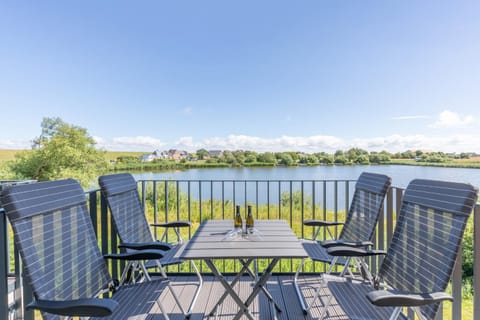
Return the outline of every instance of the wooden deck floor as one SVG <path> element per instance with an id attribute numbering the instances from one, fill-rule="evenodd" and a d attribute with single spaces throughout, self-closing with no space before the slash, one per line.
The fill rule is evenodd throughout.
<path id="1" fill-rule="evenodd" d="M 277 319 L 282 320 L 305 319 L 317 319 L 322 309 L 320 302 L 316 302 L 309 314 L 305 316 L 302 312 L 293 284 L 292 276 L 272 276 L 267 285 L 268 290 L 282 309 L 282 312 L 276 312 Z M 224 291 L 222 285 L 212 276 L 204 276 L 204 284 L 190 319 L 194 320 L 213 319 L 227 320 L 233 318 L 237 312 L 238 308 L 234 301 L 230 297 L 226 299 L 219 310 L 217 317 L 208 315 Z M 196 277 L 177 276 L 179 277 L 170 277 L 174 289 L 179 296 L 186 309 L 194 294 L 195 287 L 187 284 L 195 281 Z M 275 319 L 274 315 L 275 311 L 271 308 L 270 304 L 264 294 L 261 292 L 254 302 L 250 309 L 253 316 L 257 319 Z M 171 319 L 184 319 L 171 294 L 167 291 L 163 297 L 162 301 Z M 307 297 L 313 296 L 314 290 L 318 285 L 319 276 L 303 276 L 300 281 L 303 294 Z M 251 279 L 247 277 L 243 277 L 236 287 L 241 297 L 247 297 L 251 289 L 252 284 Z M 333 302 L 326 319 L 334 319 L 336 320 L 347 319 L 336 306 Z M 146 319 L 157 319 L 157 315 L 152 314 Z M 245 316 L 241 319 L 247 319 Z"/>

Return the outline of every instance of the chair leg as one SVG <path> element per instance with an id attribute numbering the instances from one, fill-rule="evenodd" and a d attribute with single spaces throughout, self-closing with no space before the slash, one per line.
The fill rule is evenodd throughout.
<path id="1" fill-rule="evenodd" d="M 170 320 L 170 319 L 166 310 L 165 309 L 165 308 L 159 299 L 160 299 L 159 297 L 156 302 L 160 309 L 165 319 L 166 320 Z M 168 285 L 170 289 L 170 284 L 168 284 Z M 168 279 L 167 281 L 169 281 Z"/>
<path id="2" fill-rule="evenodd" d="M 348 257 L 344 265 L 342 272 L 340 273 L 340 277 L 344 277 L 347 272 L 350 272 L 350 263 L 352 258 L 350 257 Z M 332 260 L 332 262 L 332 267 L 334 264 Z M 336 256 L 335 258 L 337 258 Z"/>
<path id="3" fill-rule="evenodd" d="M 123 285 L 127 279 L 129 270 L 132 266 L 132 261 L 128 261 L 123 270 L 119 281 L 119 285 Z"/>
<path id="4" fill-rule="evenodd" d="M 375 285 L 373 276 L 372 276 L 371 272 L 370 272 L 367 264 L 363 258 L 355 258 L 355 262 L 356 262 L 361 273 L 362 277 L 364 280 L 368 280 L 372 285 L 373 286 Z"/>
<path id="5" fill-rule="evenodd" d="M 185 317 L 188 317 L 188 313 L 186 312 L 185 311 L 182 305 L 178 296 L 171 285 L 170 281 L 169 281 L 164 269 L 160 262 L 157 259 L 156 262 L 157 266 L 159 269 L 161 274 L 164 279 L 167 279 L 168 283 L 167 285 L 175 300 L 181 311 Z"/>
<path id="6" fill-rule="evenodd" d="M 295 274 L 293 284 L 294 282 L 294 285 L 295 291 L 299 300 L 304 315 L 307 315 L 309 310 L 314 304 L 316 300 L 320 297 L 321 291 L 323 288 L 323 282 L 324 284 L 323 276 L 320 276 L 320 283 L 319 287 L 315 290 L 313 298 L 308 302 L 305 300 L 298 284 L 298 278 L 300 271 L 302 268 L 304 264 L 306 259 L 302 259 L 302 260 Z"/>
<path id="7" fill-rule="evenodd" d="M 298 267 L 293 280 L 295 291 L 297 295 L 299 301 L 301 305 L 303 312 L 306 315 L 308 313 L 308 309 L 304 298 L 299 287 L 298 282 L 298 277 L 301 270 L 306 260 L 306 258 L 305 258 L 301 260 L 299 267 Z"/>
<path id="8" fill-rule="evenodd" d="M 203 285 L 203 279 L 200 273 L 198 268 L 194 262 L 195 261 L 191 260 L 191 264 L 194 269 L 198 279 L 198 285 L 191 303 L 189 308 L 187 312 L 187 317 L 189 317 L 193 311 L 196 301 L 200 293 L 201 289 Z"/>
<path id="9" fill-rule="evenodd" d="M 392 313 L 392 314 L 389 319 L 390 320 L 394 320 L 398 319 L 399 315 L 400 316 L 402 309 L 401 307 L 396 307 Z"/>
<path id="10" fill-rule="evenodd" d="M 324 319 L 324 318 L 326 315 L 329 307 L 331 303 L 332 298 L 333 300 L 333 295 L 329 295 L 329 297 L 325 305 L 319 318 L 320 320 Z"/>
<path id="11" fill-rule="evenodd" d="M 419 319 L 420 320 L 427 320 L 427 319 L 421 312 L 420 308 L 418 307 L 414 307 L 412 308 Z"/>

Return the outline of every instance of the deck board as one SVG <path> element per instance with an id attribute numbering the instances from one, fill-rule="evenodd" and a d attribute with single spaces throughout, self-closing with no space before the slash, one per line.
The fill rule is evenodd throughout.
<path id="1" fill-rule="evenodd" d="M 285 275 L 273 275 L 269 280 L 266 287 L 282 309 L 282 312 L 277 313 L 277 319 L 282 320 L 294 320 L 301 319 L 310 320 L 318 318 L 322 310 L 322 303 L 318 300 L 311 309 L 309 314 L 305 316 L 302 311 L 293 286 L 293 276 Z M 227 297 L 221 306 L 218 311 L 217 318 L 208 314 L 223 293 L 224 289 L 220 282 L 215 279 L 214 276 L 208 275 L 204 277 L 204 284 L 190 319 L 195 320 L 213 319 L 224 320 L 232 319 L 237 312 L 238 308 L 232 298 Z M 186 284 L 197 281 L 195 276 L 176 276 L 170 277 L 173 287 L 179 295 L 181 301 L 186 310 L 194 294 L 195 286 Z M 273 319 L 273 311 L 264 293 L 260 293 L 251 306 L 251 312 L 255 319 Z M 319 286 L 319 280 L 318 276 L 301 276 L 299 280 L 300 286 L 304 295 L 308 298 L 313 296 L 315 287 Z M 172 320 L 183 319 L 178 306 L 176 306 L 172 295 L 167 291 L 162 297 L 162 301 Z M 251 277 L 244 276 L 235 287 L 240 296 L 245 299 L 252 288 Z M 331 308 L 329 308 L 327 319 L 341 320 L 346 318 L 333 300 Z M 325 294 L 322 294 L 322 300 L 325 301 Z M 232 277 L 227 277 L 228 282 L 232 280 Z M 152 314 L 153 318 L 157 319 L 157 315 Z M 245 316 L 241 319 L 247 319 Z"/>

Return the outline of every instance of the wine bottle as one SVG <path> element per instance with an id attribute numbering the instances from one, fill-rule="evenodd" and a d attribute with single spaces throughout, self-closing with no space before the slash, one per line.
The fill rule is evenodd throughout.
<path id="1" fill-rule="evenodd" d="M 247 233 L 248 231 L 252 232 L 254 227 L 254 220 L 252 214 L 252 208 L 250 205 L 247 208 L 247 212 L 246 225 Z"/>
<path id="2" fill-rule="evenodd" d="M 236 207 L 236 211 L 234 219 L 234 227 L 235 229 L 239 228 L 242 229 L 242 218 L 240 212 L 240 207 L 238 204 Z"/>

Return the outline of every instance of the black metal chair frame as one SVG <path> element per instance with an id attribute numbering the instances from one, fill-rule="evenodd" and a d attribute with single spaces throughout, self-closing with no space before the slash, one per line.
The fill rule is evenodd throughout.
<path id="1" fill-rule="evenodd" d="M 478 189 L 468 184 L 419 179 L 415 179 L 409 184 L 405 191 L 392 240 L 387 252 L 342 246 L 329 248 L 328 253 L 335 256 L 369 257 L 386 255 L 374 280 L 374 284 L 325 274 L 322 283 L 324 289 L 328 288 L 331 294 L 324 305 L 320 319 L 326 316 L 333 297 L 344 310 L 348 310 L 347 315 L 352 318 L 373 319 L 407 319 L 402 312 L 403 308 L 411 308 L 420 320 L 435 319 L 442 301 L 453 301 L 453 297 L 444 292 L 451 277 L 467 221 L 477 201 Z"/>
<path id="2" fill-rule="evenodd" d="M 26 280 L 31 284 L 35 300 L 25 308 L 41 311 L 43 318 L 49 320 L 75 317 L 95 319 L 99 317 L 103 319 L 124 319 L 134 316 L 150 314 L 154 305 L 158 305 L 164 317 L 169 320 L 169 316 L 159 298 L 169 285 L 169 280 L 164 279 L 122 286 L 120 288 L 110 276 L 105 259 L 132 261 L 158 259 L 162 258 L 163 253 L 157 250 L 139 250 L 135 252 L 101 255 L 88 209 L 85 194 L 79 183 L 71 179 L 14 186 L 2 191 L 1 201 L 14 233 L 15 242 L 22 258 Z M 110 298 L 98 298 L 106 293 Z"/>
<path id="3" fill-rule="evenodd" d="M 311 239 L 302 239 L 304 247 L 312 260 L 331 264 L 326 274 L 331 274 L 335 265 L 339 265 L 343 266 L 340 276 L 345 276 L 347 272 L 351 277 L 355 277 L 351 270 L 352 265 L 361 272 L 361 276 L 373 282 L 373 278 L 365 261 L 362 257 L 352 257 L 332 256 L 328 254 L 327 249 L 336 246 L 367 247 L 373 246 L 373 242 L 371 242 L 380 213 L 382 212 L 385 196 L 391 184 L 391 178 L 382 174 L 364 172 L 359 177 L 356 183 L 354 195 L 347 214 L 345 222 L 316 220 L 306 220 L 303 222 L 305 226 L 310 226 L 315 228 Z M 318 287 L 315 292 L 314 298 L 307 302 L 301 292 L 298 282 L 298 278 L 306 260 L 304 258 L 297 269 L 294 279 L 294 287 L 305 315 L 312 306 L 320 293 L 321 287 Z M 331 239 L 324 241 L 316 241 L 322 228 L 326 229 Z M 336 240 L 331 232 L 330 227 L 343 225 L 342 231 Z"/>
<path id="4" fill-rule="evenodd" d="M 167 274 L 164 267 L 168 265 L 179 264 L 185 262 L 176 256 L 176 253 L 184 247 L 189 242 L 183 240 L 178 228 L 185 228 L 191 225 L 189 221 L 174 221 L 150 224 L 153 227 L 161 227 L 165 229 L 160 241 L 155 241 L 147 220 L 145 213 L 138 194 L 137 183 L 132 175 L 128 173 L 115 174 L 106 175 L 99 177 L 99 183 L 102 194 L 106 200 L 114 221 L 121 243 L 119 246 L 122 250 L 129 252 L 141 249 L 160 250 L 165 253 L 164 257 L 159 260 L 152 260 L 145 263 L 144 261 L 129 261 L 123 270 L 120 280 L 121 284 L 125 283 L 129 275 L 141 270 L 143 277 L 140 281 L 144 279 L 150 281 L 151 277 L 147 269 L 158 268 L 163 278 L 168 278 Z M 203 284 L 203 279 L 195 263 L 192 259 L 190 263 L 198 279 L 196 290 L 189 307 L 187 311 L 184 310 L 180 303 L 178 296 L 171 287 L 171 292 L 182 310 L 187 315 L 191 314 Z M 177 242 L 172 244 L 166 242 L 169 229 L 173 229 L 177 237 Z M 130 228 L 130 224 L 138 224 L 136 229 Z"/>

